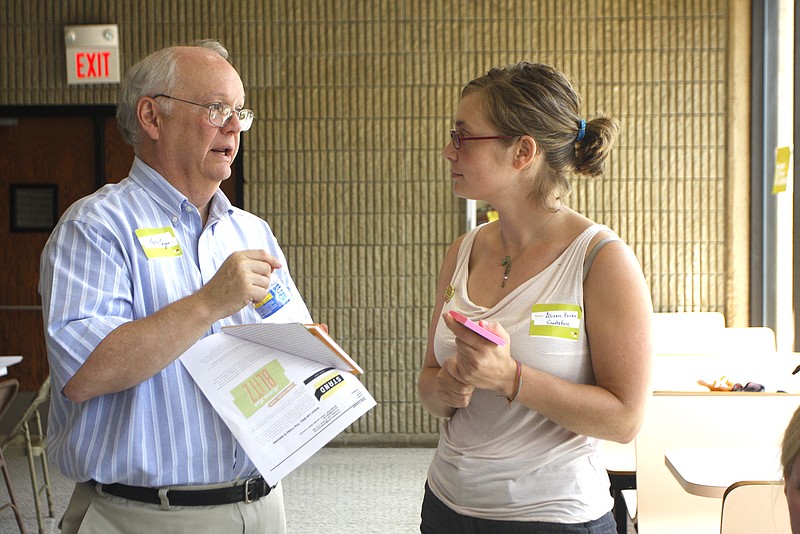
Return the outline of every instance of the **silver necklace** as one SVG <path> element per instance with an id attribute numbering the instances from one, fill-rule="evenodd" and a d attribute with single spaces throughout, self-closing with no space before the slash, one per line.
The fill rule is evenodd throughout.
<path id="1" fill-rule="evenodd" d="M 502 231 L 502 227 L 500 227 L 500 234 L 504 255 L 500 265 L 504 267 L 503 278 L 501 284 L 501 288 L 504 288 L 512 266 L 512 257 L 507 252 L 506 242 Z M 528 243 L 518 252 L 517 257 L 518 257 L 528 248 L 538 241 L 542 234 L 542 233 L 554 218 L 561 210 L 560 208 L 551 215 L 551 216 L 536 232 L 532 240 Z"/>

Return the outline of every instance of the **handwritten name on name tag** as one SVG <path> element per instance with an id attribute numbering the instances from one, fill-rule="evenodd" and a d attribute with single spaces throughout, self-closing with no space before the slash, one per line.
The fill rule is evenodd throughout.
<path id="1" fill-rule="evenodd" d="M 142 228 L 135 231 L 144 252 L 148 259 L 175 257 L 182 256 L 182 251 L 180 245 L 171 227 L 163 228 Z"/>
<path id="2" fill-rule="evenodd" d="M 582 310 L 579 305 L 563 304 L 537 304 L 532 307 L 529 332 L 529 336 L 554 337 L 577 341 L 582 319 Z"/>

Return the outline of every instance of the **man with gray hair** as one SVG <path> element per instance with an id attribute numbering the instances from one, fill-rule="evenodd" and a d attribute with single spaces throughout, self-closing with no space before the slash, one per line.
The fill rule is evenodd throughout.
<path id="1" fill-rule="evenodd" d="M 271 489 L 177 358 L 196 342 L 228 325 L 260 322 L 311 322 L 310 314 L 289 273 L 284 256 L 267 222 L 232 205 L 218 187 L 231 176 L 231 166 L 239 149 L 241 132 L 251 128 L 253 111 L 243 108 L 245 95 L 242 82 L 221 43 L 206 41 L 190 46 L 169 47 L 151 54 L 129 70 L 119 92 L 118 125 L 136 154 L 129 176 L 76 202 L 64 213 L 42 252 L 40 280 L 46 339 L 53 391 L 48 428 L 48 450 L 62 472 L 77 483 L 61 525 L 64 533 L 244 532 L 285 533 L 285 516 L 280 485 Z M 290 299 L 268 315 L 253 308 L 277 283 Z"/>

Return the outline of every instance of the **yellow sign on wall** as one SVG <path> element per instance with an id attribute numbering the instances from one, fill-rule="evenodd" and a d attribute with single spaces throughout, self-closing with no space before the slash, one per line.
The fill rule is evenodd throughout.
<path id="1" fill-rule="evenodd" d="M 774 180 L 772 192 L 774 194 L 786 191 L 786 188 L 791 166 L 791 158 L 792 152 L 791 147 L 780 147 L 776 148 L 775 167 Z"/>

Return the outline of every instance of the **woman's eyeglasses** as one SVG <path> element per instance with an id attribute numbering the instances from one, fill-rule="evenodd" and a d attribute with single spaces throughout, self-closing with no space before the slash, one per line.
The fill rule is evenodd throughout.
<path id="1" fill-rule="evenodd" d="M 453 145 L 455 149 L 460 149 L 463 141 L 480 140 L 503 139 L 510 139 L 518 136 L 463 136 L 459 134 L 456 130 L 450 130 L 450 134 Z"/>

